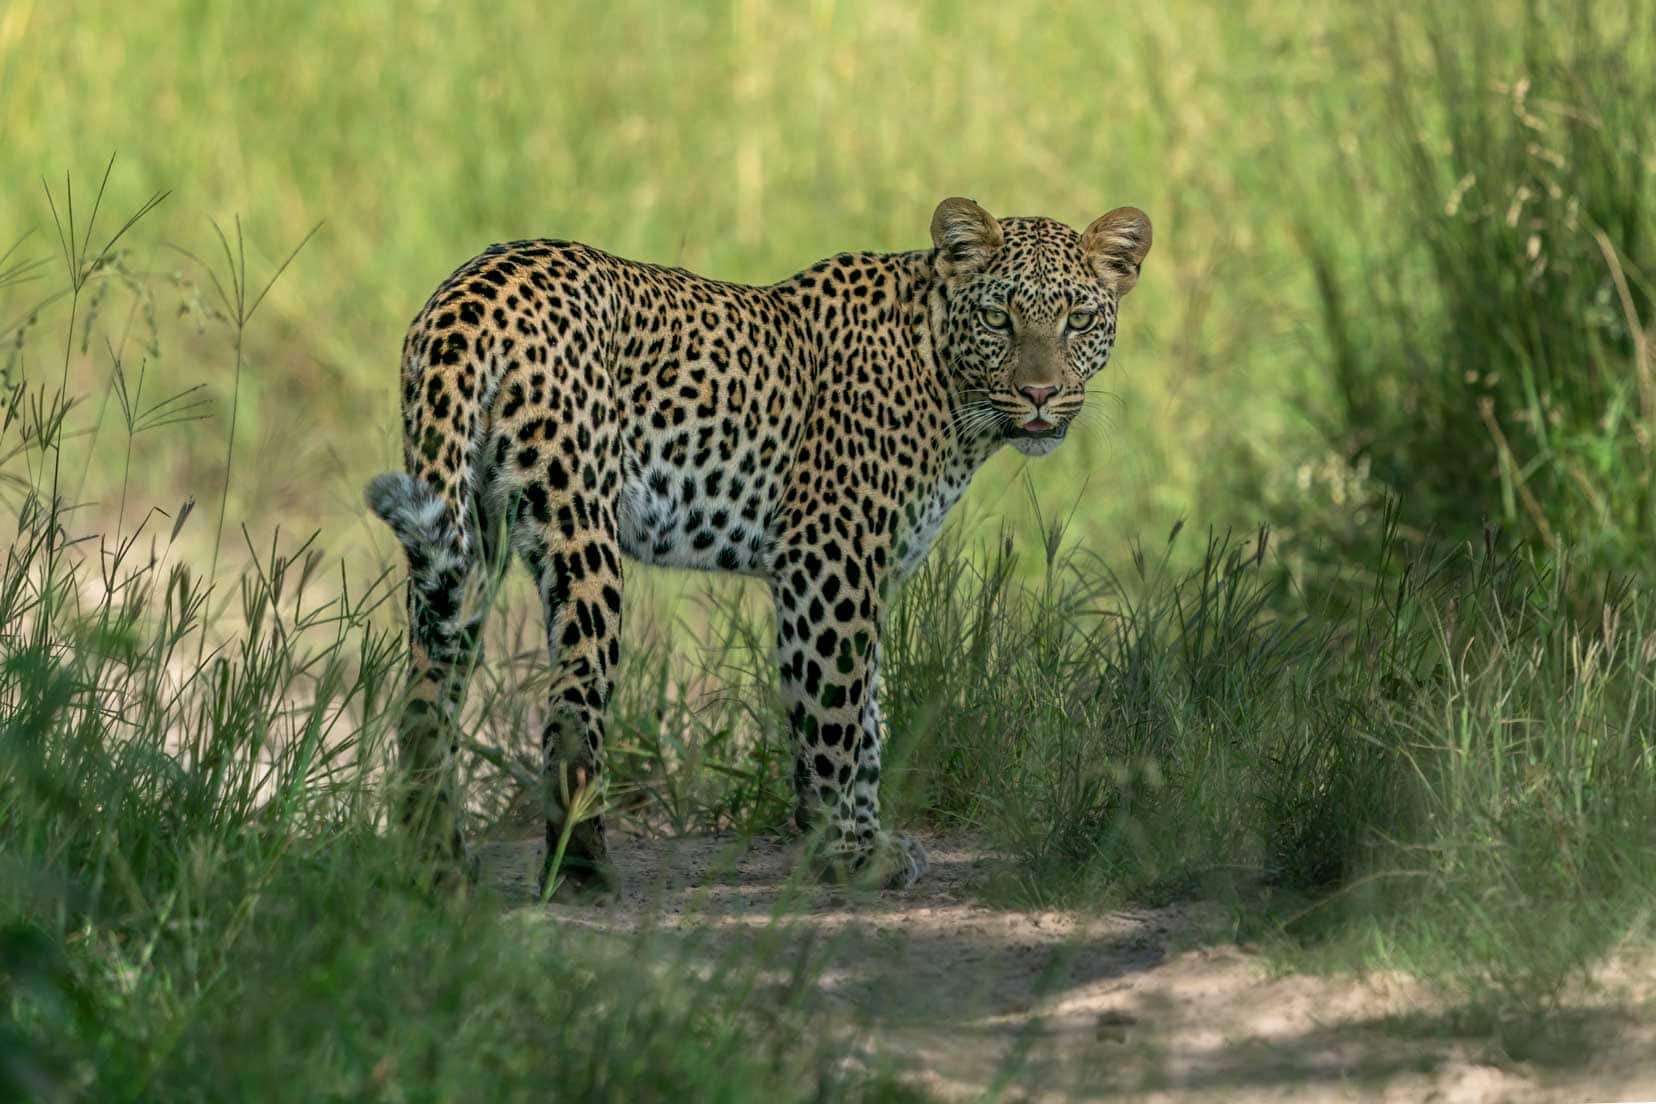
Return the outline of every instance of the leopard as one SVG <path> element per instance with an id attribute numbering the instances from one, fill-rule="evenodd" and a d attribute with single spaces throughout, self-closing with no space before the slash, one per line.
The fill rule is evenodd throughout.
<path id="1" fill-rule="evenodd" d="M 727 282 L 673 267 L 624 259 L 575 240 L 523 240 L 490 246 L 443 281 L 411 322 L 401 349 L 402 471 L 376 476 L 365 491 L 369 508 L 392 529 L 406 557 L 409 664 L 395 720 L 399 819 L 435 865 L 476 875 L 458 769 L 466 676 L 479 666 L 492 579 L 515 559 L 526 567 L 541 601 L 550 673 L 538 761 L 546 835 L 543 886 L 561 843 L 558 877 L 601 890 L 619 885 L 602 815 L 579 800 L 603 787 L 606 714 L 619 662 L 626 563 L 737 573 L 765 580 L 775 611 L 775 660 L 792 760 L 794 818 L 818 874 L 901 890 L 928 870 L 924 846 L 881 823 L 881 632 L 900 583 L 919 568 L 975 473 L 1002 447 L 1045 457 L 1064 442 L 1115 345 L 1119 305 L 1136 283 L 1153 238 L 1149 217 L 1133 206 L 1114 208 L 1079 231 L 1051 217 L 995 217 L 973 200 L 952 196 L 934 208 L 928 248 L 899 252 L 843 252 L 768 286 Z"/>

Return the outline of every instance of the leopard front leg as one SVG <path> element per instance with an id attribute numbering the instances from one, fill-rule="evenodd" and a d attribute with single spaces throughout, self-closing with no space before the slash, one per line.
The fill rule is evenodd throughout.
<path id="1" fill-rule="evenodd" d="M 880 721 L 877 701 L 880 599 L 868 572 L 852 564 L 847 570 L 807 571 L 808 566 L 823 567 L 817 557 L 809 555 L 789 559 L 771 581 L 777 616 L 782 695 L 794 741 L 797 825 L 810 834 L 811 855 L 819 873 L 831 880 L 859 880 L 899 889 L 915 882 L 928 868 L 923 851 L 910 837 L 886 832 L 880 824 Z"/>

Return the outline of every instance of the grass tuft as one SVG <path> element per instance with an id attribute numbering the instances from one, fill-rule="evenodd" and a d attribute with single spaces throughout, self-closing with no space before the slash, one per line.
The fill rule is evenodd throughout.
<path id="1" fill-rule="evenodd" d="M 1350 43 L 1348 64 L 1364 66 L 1378 48 L 1385 101 L 1374 109 L 1375 125 L 1328 136 L 1349 152 L 1338 177 L 1381 230 L 1352 239 L 1347 226 L 1304 221 L 1334 382 L 1326 423 L 1337 446 L 1381 486 L 1403 496 L 1409 526 L 1467 540 L 1486 517 L 1581 565 L 1647 574 L 1656 521 L 1652 463 L 1656 438 L 1656 240 L 1649 231 L 1656 213 L 1656 123 L 1642 106 L 1656 97 L 1656 11 L 1645 4 L 1580 6 L 1532 0 L 1499 17 L 1481 8 L 1401 7 L 1374 17 Z"/>

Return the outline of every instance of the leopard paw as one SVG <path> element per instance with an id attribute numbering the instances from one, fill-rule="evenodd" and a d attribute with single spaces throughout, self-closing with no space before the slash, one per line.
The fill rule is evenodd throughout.
<path id="1" fill-rule="evenodd" d="M 866 888 L 902 889 L 916 883 L 930 867 L 923 847 L 907 833 L 878 833 L 872 844 L 859 847 L 831 847 L 820 850 L 813 861 L 814 871 L 821 880 L 836 884 L 849 884 Z"/>
<path id="2" fill-rule="evenodd" d="M 548 825 L 546 854 L 538 883 L 541 899 L 580 900 L 618 893 L 621 887 L 620 873 L 610 859 L 601 824 L 598 820 L 587 820 L 576 825 L 561 856 L 557 855 L 560 830 L 553 824 Z"/>

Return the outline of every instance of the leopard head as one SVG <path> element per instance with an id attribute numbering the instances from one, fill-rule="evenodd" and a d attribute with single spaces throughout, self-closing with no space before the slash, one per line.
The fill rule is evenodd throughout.
<path id="1" fill-rule="evenodd" d="M 1133 287 L 1152 240 L 1151 222 L 1141 210 L 1123 206 L 1096 219 L 1082 234 L 1055 220 L 1040 217 L 996 219 L 971 199 L 951 198 L 939 204 L 931 224 L 937 289 L 932 316 L 933 336 L 951 373 L 957 423 L 965 436 L 998 436 L 1028 456 L 1046 455 L 1058 447 L 1084 405 L 1086 383 L 1106 366 L 1114 344 L 1119 302 Z"/>

